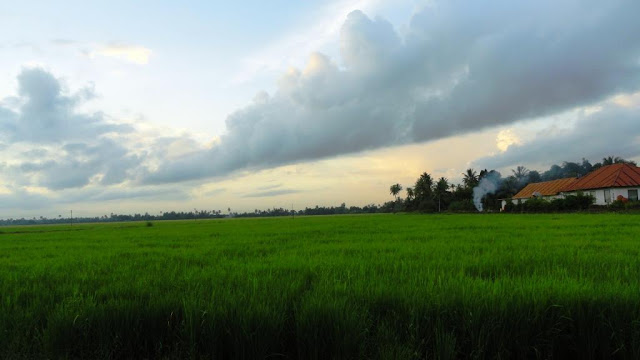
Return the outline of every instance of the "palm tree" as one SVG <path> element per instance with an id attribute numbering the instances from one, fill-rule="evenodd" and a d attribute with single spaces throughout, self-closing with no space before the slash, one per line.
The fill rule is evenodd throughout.
<path id="1" fill-rule="evenodd" d="M 407 196 L 407 200 L 410 201 L 414 198 L 414 189 L 410 187 L 408 187 L 407 189 L 406 187 Z"/>
<path id="2" fill-rule="evenodd" d="M 396 199 L 397 202 L 398 198 L 397 196 L 399 192 L 402 190 L 402 186 L 400 184 L 396 183 L 397 184 L 393 184 L 390 188 L 390 192 Z"/>
<path id="3" fill-rule="evenodd" d="M 512 169 L 513 176 L 519 181 L 517 182 L 521 182 L 523 181 L 528 177 L 529 171 L 526 167 L 522 166 L 516 166 L 518 167 L 514 170 Z"/>
<path id="4" fill-rule="evenodd" d="M 616 156 L 617 157 L 610 156 L 603 158 L 602 166 L 608 165 L 617 164 L 621 163 L 626 164 L 636 165 L 636 162 L 623 159 L 623 158 Z"/>
<path id="5" fill-rule="evenodd" d="M 610 165 L 614 164 L 619 158 L 617 157 L 610 156 L 603 158 L 602 163 L 603 166 Z"/>
<path id="6" fill-rule="evenodd" d="M 414 193 L 416 198 L 422 200 L 431 197 L 432 193 L 433 179 L 428 173 L 424 172 L 418 179 L 414 187 Z"/>
<path id="7" fill-rule="evenodd" d="M 479 179 L 475 170 L 468 168 L 465 173 L 462 173 L 463 177 L 463 182 L 467 188 L 471 188 L 475 187 L 478 183 Z"/>
<path id="8" fill-rule="evenodd" d="M 445 194 L 447 193 L 447 189 L 449 188 L 448 180 L 446 178 L 442 177 L 441 177 L 433 188 L 438 196 L 438 212 L 442 211 L 441 210 L 441 197 Z"/>

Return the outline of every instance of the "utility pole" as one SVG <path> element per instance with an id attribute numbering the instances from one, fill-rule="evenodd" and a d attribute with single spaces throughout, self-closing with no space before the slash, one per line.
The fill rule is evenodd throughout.
<path id="1" fill-rule="evenodd" d="M 73 224 L 73 212 L 74 211 L 70 210 L 70 224 L 71 228 Z"/>

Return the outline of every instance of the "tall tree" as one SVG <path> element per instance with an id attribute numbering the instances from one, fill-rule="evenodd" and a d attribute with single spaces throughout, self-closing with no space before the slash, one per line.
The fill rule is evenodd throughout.
<path id="1" fill-rule="evenodd" d="M 593 170 L 593 166 L 587 159 L 583 158 L 581 163 L 582 173 L 583 175 L 588 173 L 592 171 Z"/>
<path id="2" fill-rule="evenodd" d="M 420 198 L 420 199 L 424 198 L 431 197 L 432 193 L 433 180 L 430 174 L 423 172 L 418 179 L 414 187 L 414 191 L 416 198 Z"/>
<path id="3" fill-rule="evenodd" d="M 419 210 L 426 211 L 434 211 L 433 190 L 432 192 L 433 184 L 433 179 L 428 173 L 424 172 L 418 179 L 415 184 L 414 188 L 415 204 Z"/>
<path id="4" fill-rule="evenodd" d="M 447 179 L 443 177 L 441 177 L 435 185 L 434 188 L 436 194 L 438 198 L 438 212 L 442 211 L 441 210 L 442 197 L 447 194 L 447 191 L 449 187 L 449 184 Z"/>
<path id="5" fill-rule="evenodd" d="M 535 170 L 533 170 L 529 172 L 528 178 L 528 182 L 530 183 L 534 183 L 541 182 L 542 180 L 542 178 L 539 172 Z"/>
<path id="6" fill-rule="evenodd" d="M 479 178 L 475 170 L 474 170 L 470 168 L 463 173 L 462 172 L 463 177 L 463 181 L 464 185 L 468 188 L 472 188 L 478 185 Z"/>
<path id="7" fill-rule="evenodd" d="M 407 195 L 407 199 L 408 201 L 412 201 L 414 198 L 414 189 L 410 187 L 407 187 L 406 189 Z"/>
<path id="8" fill-rule="evenodd" d="M 529 172 L 529 171 L 526 167 L 522 166 L 517 166 L 516 170 L 512 169 L 513 176 L 519 181 L 517 182 L 522 182 L 526 180 L 528 176 Z"/>
<path id="9" fill-rule="evenodd" d="M 615 164 L 613 163 L 618 159 L 620 159 L 617 157 L 609 156 L 602 159 L 602 164 L 603 166 Z"/>
<path id="10" fill-rule="evenodd" d="M 516 178 L 515 174 L 504 179 L 502 183 L 502 188 L 511 196 L 515 195 L 519 190 L 520 186 L 520 181 Z"/>
<path id="11" fill-rule="evenodd" d="M 390 189 L 390 193 L 396 198 L 396 202 L 398 199 L 397 195 L 398 195 L 402 189 L 402 186 L 398 183 L 395 184 L 391 185 Z"/>
<path id="12" fill-rule="evenodd" d="M 575 162 L 572 162 L 564 161 L 562 165 L 563 173 L 564 173 L 564 177 L 578 177 L 584 175 L 582 165 Z"/>

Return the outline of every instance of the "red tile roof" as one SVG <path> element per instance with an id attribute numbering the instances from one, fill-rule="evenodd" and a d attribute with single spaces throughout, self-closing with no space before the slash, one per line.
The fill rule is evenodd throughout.
<path id="1" fill-rule="evenodd" d="M 602 188 L 619 187 L 640 186 L 640 167 L 628 164 L 614 164 L 612 165 L 604 166 L 582 177 L 562 190 L 563 191 L 572 191 L 594 189 Z"/>
<path id="2" fill-rule="evenodd" d="M 535 183 L 531 183 L 526 186 L 512 198 L 516 199 L 520 198 L 521 199 L 534 197 L 533 196 L 534 193 L 539 193 L 543 196 L 551 196 L 556 195 L 565 188 L 569 186 L 577 180 L 576 178 L 564 178 L 550 181 Z"/>

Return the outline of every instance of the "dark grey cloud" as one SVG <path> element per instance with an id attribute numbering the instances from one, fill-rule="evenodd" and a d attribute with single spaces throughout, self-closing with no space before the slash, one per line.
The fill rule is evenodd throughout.
<path id="1" fill-rule="evenodd" d="M 66 144 L 57 152 L 48 157 L 51 153 L 47 150 L 38 148 L 30 150 L 28 154 L 31 159 L 12 165 L 0 164 L 0 169 L 14 178 L 20 179 L 22 184 L 46 187 L 53 190 L 59 190 L 69 188 L 82 187 L 90 183 L 91 178 L 97 175 L 101 176 L 99 183 L 103 185 L 111 185 L 120 183 L 131 177 L 130 172 L 140 165 L 142 159 L 134 154 L 130 154 L 128 149 L 114 141 L 109 139 L 100 139 L 95 144 L 77 143 Z M 43 160 L 32 159 L 39 154 L 47 157 Z"/>
<path id="2" fill-rule="evenodd" d="M 401 38 L 383 18 L 371 19 L 357 10 L 350 14 L 342 27 L 341 36 L 342 67 L 321 54 L 313 54 L 305 71 L 290 71 L 279 82 L 277 91 L 271 96 L 261 92 L 252 104 L 231 114 L 226 121 L 227 130 L 216 146 L 164 162 L 156 169 L 147 171 L 142 181 L 146 183 L 165 183 L 224 175 L 238 170 L 264 168 L 407 143 L 428 141 L 452 135 L 557 113 L 579 106 L 598 102 L 616 93 L 637 91 L 640 87 L 640 24 L 636 17 L 640 11 L 640 1 L 540 1 L 527 3 L 508 1 L 475 2 L 461 1 L 438 2 L 415 15 L 411 20 L 406 36 Z"/>
<path id="3" fill-rule="evenodd" d="M 575 161 L 584 157 L 596 162 L 606 156 L 620 156 L 627 159 L 640 156 L 640 108 L 622 108 L 610 106 L 597 113 L 584 117 L 575 123 L 575 127 L 558 131 L 544 131 L 538 134 L 534 140 L 521 145 L 512 145 L 505 152 L 492 156 L 478 159 L 473 162 L 474 166 L 482 168 L 496 169 L 527 164 L 540 164 L 549 165 L 563 161 Z"/>
<path id="4" fill-rule="evenodd" d="M 299 193 L 300 191 L 301 190 L 291 189 L 277 189 L 279 190 L 259 191 L 261 192 L 250 193 L 243 196 L 244 197 L 252 198 L 265 197 L 271 197 L 290 194 Z"/>

